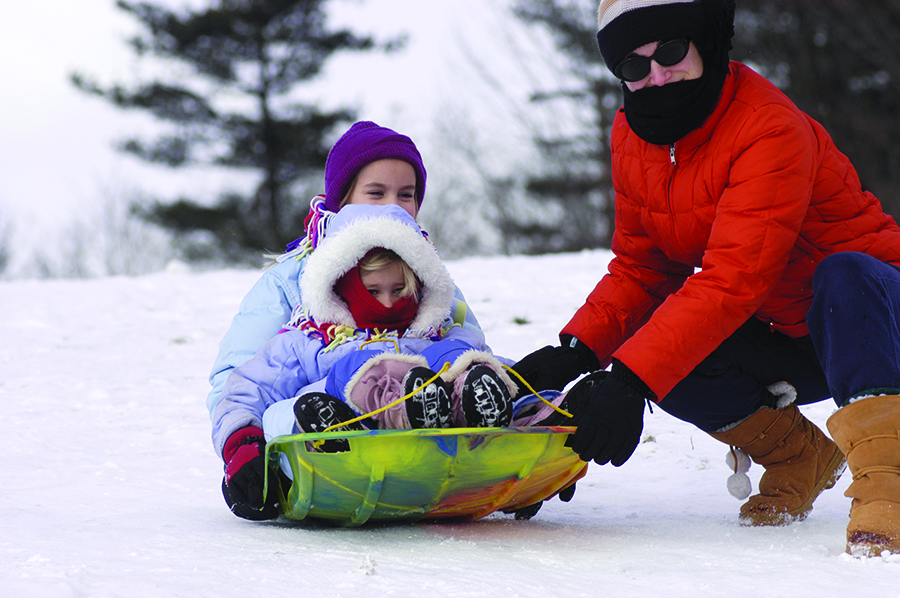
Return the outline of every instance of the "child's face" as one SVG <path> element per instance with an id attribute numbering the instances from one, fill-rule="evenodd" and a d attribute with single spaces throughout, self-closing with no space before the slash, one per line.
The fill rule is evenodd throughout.
<path id="1" fill-rule="evenodd" d="M 399 263 L 395 261 L 388 266 L 380 270 L 361 274 L 360 278 L 364 286 L 369 293 L 385 307 L 390 307 L 401 298 L 405 285 L 403 272 Z"/>
<path id="2" fill-rule="evenodd" d="M 414 219 L 417 215 L 418 204 L 416 198 L 416 174 L 412 165 L 405 161 L 396 159 L 383 159 L 368 164 L 359 172 L 350 193 L 347 203 L 352 204 L 365 204 L 380 205 L 395 204 L 404 208 Z"/>

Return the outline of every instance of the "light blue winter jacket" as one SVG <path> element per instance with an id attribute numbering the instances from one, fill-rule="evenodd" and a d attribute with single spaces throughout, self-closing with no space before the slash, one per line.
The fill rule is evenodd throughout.
<path id="1" fill-rule="evenodd" d="M 344 206 L 329 224 L 329 233 L 313 254 L 306 258 L 299 281 L 291 280 L 290 291 L 304 297 L 304 305 L 296 311 L 292 323 L 299 325 L 303 318 L 356 328 L 346 304 L 334 293 L 333 284 L 375 246 L 393 249 L 413 270 L 423 285 L 416 315 L 402 338 L 392 337 L 397 341 L 367 344 L 366 348 L 417 355 L 440 338 L 459 338 L 479 351 L 490 351 L 476 322 L 468 328 L 457 324 L 453 315 L 461 308 L 458 291 L 434 249 L 424 237 L 415 221 L 400 206 Z M 227 439 L 234 431 L 249 425 L 261 427 L 265 410 L 276 402 L 292 399 L 323 380 L 335 363 L 342 357 L 360 348 L 371 337 L 367 331 L 357 331 L 350 341 L 326 345 L 320 338 L 298 328 L 292 328 L 266 341 L 253 358 L 226 371 L 220 370 L 218 375 L 224 378 L 218 400 L 210 402 L 213 444 L 219 455 Z M 281 328 L 290 317 L 284 316 L 277 328 Z"/>
<path id="2" fill-rule="evenodd" d="M 292 313 L 302 302 L 299 283 L 308 257 L 293 257 L 289 256 L 265 272 L 243 299 L 229 329 L 220 342 L 218 353 L 209 378 L 212 387 L 207 398 L 207 406 L 211 417 L 219 401 L 224 383 L 231 371 L 251 359 L 260 347 L 277 334 L 291 318 Z M 481 343 L 485 341 L 484 334 L 475 316 L 468 307 L 461 291 L 456 286 L 450 317 Z M 367 206 L 374 209 L 403 210 L 397 206 Z M 345 206 L 339 214 L 344 212 L 349 206 Z"/>

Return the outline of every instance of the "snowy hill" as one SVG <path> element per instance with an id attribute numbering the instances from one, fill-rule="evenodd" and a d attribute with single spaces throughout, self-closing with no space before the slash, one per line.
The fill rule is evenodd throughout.
<path id="1" fill-rule="evenodd" d="M 399 596 L 559 596 L 765 597 L 897 596 L 900 556 L 860 561 L 843 554 L 849 500 L 842 495 L 850 476 L 820 497 L 808 520 L 785 528 L 755 529 L 737 525 L 738 502 L 726 492 L 725 446 L 657 409 L 646 416 L 644 441 L 622 468 L 592 466 L 569 504 L 551 500 L 532 521 L 520 522 L 499 513 L 477 522 L 380 525 L 351 530 L 285 520 L 257 524 L 235 518 L 226 508 L 219 489 L 223 466 L 211 447 L 205 402 L 208 370 L 239 301 L 260 273 L 240 270 L 195 273 L 175 269 L 149 276 L 78 281 L 19 281 L 0 283 L 0 397 L 5 413 L 4 454 L 0 487 L 0 586 L 9 597 L 116 597 Z M 599 251 L 557 256 L 467 259 L 447 264 L 498 353 L 515 359 L 553 339 L 605 270 L 608 254 Z M 834 405 L 825 402 L 803 409 L 822 428 Z M 755 485 L 762 470 L 756 465 L 750 473 Z"/>

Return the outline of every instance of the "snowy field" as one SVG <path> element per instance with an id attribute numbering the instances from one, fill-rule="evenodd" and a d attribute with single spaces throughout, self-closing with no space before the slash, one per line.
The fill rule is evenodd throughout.
<path id="1" fill-rule="evenodd" d="M 739 502 L 726 492 L 725 446 L 657 409 L 645 418 L 644 441 L 623 468 L 592 466 L 569 504 L 551 500 L 531 521 L 521 522 L 499 513 L 476 522 L 380 525 L 349 529 L 286 520 L 258 523 L 238 519 L 227 510 L 220 492 L 222 464 L 211 448 L 206 400 L 208 370 L 239 301 L 260 273 L 236 270 L 195 273 L 174 267 L 152 276 L 81 281 L 19 281 L 0 283 L 0 397 L 5 415 L 0 494 L 0 595 L 7 597 L 263 597 L 267 596 L 528 597 L 628 596 L 760 598 L 850 596 L 900 597 L 900 555 L 860 561 L 843 553 L 849 500 L 842 495 L 850 475 L 820 497 L 808 520 L 783 528 L 754 529 L 737 525 Z M 497 353 L 516 358 L 551 341 L 605 270 L 608 253 L 586 252 L 559 256 L 467 259 L 448 264 Z M 834 405 L 825 402 L 803 409 L 822 428 Z M 750 473 L 755 485 L 762 469 L 755 465 Z"/>

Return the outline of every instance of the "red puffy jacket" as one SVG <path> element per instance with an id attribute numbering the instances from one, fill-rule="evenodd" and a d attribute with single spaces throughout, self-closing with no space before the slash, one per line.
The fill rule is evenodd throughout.
<path id="1" fill-rule="evenodd" d="M 752 315 L 793 338 L 809 334 L 805 319 L 812 297 L 811 281 L 815 266 L 827 255 L 841 251 L 858 251 L 900 266 L 900 229 L 871 193 L 863 191 L 856 171 L 822 126 L 798 109 L 783 93 L 747 66 L 733 61 L 718 104 L 704 125 L 669 147 L 645 142 L 630 129 L 620 109 L 612 130 L 612 162 L 616 215 L 609 274 L 604 276 L 563 330 L 590 346 L 605 368 L 613 356 L 631 368 L 661 399 Z"/>

